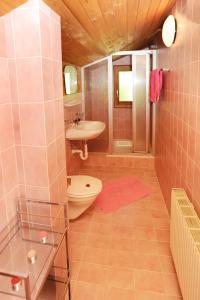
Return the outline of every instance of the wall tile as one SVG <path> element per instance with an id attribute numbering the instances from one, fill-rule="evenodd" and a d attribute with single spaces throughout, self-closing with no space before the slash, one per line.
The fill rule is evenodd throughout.
<path id="1" fill-rule="evenodd" d="M 7 216 L 6 211 L 5 200 L 0 199 L 0 209 L 1 213 L 0 224 L 0 231 L 4 228 L 7 221 Z"/>
<path id="2" fill-rule="evenodd" d="M 21 59 L 17 59 L 17 73 L 18 79 L 19 97 L 19 101 L 22 102 L 31 102 L 35 101 L 39 102 L 43 100 L 43 92 L 42 69 L 41 64 L 42 60 L 39 58 L 25 58 Z"/>
<path id="3" fill-rule="evenodd" d="M 47 163 L 47 155 L 45 147 L 44 148 L 40 147 L 33 147 L 29 146 L 31 147 L 23 147 L 23 151 L 25 174 L 25 182 L 27 185 L 31 185 L 35 186 L 42 187 L 48 186 L 48 182 Z"/>
<path id="4" fill-rule="evenodd" d="M 6 57 L 9 58 L 13 58 L 15 57 L 14 40 L 13 30 L 12 15 L 11 13 L 4 15 L 5 23 L 5 28 L 6 46 Z"/>
<path id="5" fill-rule="evenodd" d="M 66 156 L 65 141 L 65 137 L 66 136 L 62 135 L 61 136 L 57 138 L 56 142 L 57 154 L 57 164 L 58 172 L 59 174 L 62 170 L 64 165 L 65 167 L 66 163 Z"/>
<path id="6" fill-rule="evenodd" d="M 51 58 L 55 60 L 60 60 L 61 54 L 61 34 L 60 21 L 60 17 L 55 15 L 56 14 L 51 13 L 50 29 L 50 33 L 51 49 Z"/>
<path id="7" fill-rule="evenodd" d="M 156 154 L 156 167 L 160 184 L 169 210 L 170 208 L 170 195 L 172 187 L 180 187 L 185 188 L 193 203 L 200 214 L 199 187 L 198 181 L 199 179 L 200 160 L 199 155 L 200 135 L 200 91 L 199 87 L 200 67 L 200 58 L 199 54 L 200 44 L 200 40 L 196 38 L 200 31 L 200 26 L 196 19 L 196 12 L 199 11 L 199 4 L 193 0 L 188 4 L 183 5 L 182 1 L 178 0 L 173 12 L 177 20 L 178 27 L 177 32 L 177 37 L 174 45 L 170 48 L 166 48 L 158 50 L 158 59 L 159 67 L 164 68 L 169 68 L 170 72 L 164 72 L 164 87 L 160 101 L 157 106 L 157 121 Z"/>
<path id="8" fill-rule="evenodd" d="M 18 97 L 17 82 L 16 65 L 16 64 L 14 59 L 9 59 L 8 62 L 8 68 L 10 84 L 10 95 L 12 103 L 18 103 Z"/>
<path id="9" fill-rule="evenodd" d="M 15 104 L 12 104 L 13 123 L 14 136 L 15 142 L 16 145 L 20 145 L 21 143 L 21 129 L 20 124 L 19 105 L 17 103 L 13 103 Z"/>
<path id="10" fill-rule="evenodd" d="M 37 187 L 27 185 L 26 188 L 25 196 L 30 199 L 40 199 L 42 201 L 48 201 L 50 200 L 49 195 L 49 188 L 47 187 L 41 187 L 35 186 Z"/>
<path id="11" fill-rule="evenodd" d="M 0 150 L 2 150 L 14 144 L 13 123 L 12 125 L 12 111 L 11 104 L 8 104 L 4 105 L 0 105 L 0 117 L 1 115 L 0 122 Z"/>
<path id="12" fill-rule="evenodd" d="M 45 101 L 50 100 L 52 100 L 54 97 L 53 77 L 53 62 L 51 60 L 47 59 L 43 59 L 42 65 L 43 69 L 43 75 L 44 93 L 44 97 Z"/>
<path id="13" fill-rule="evenodd" d="M 55 140 L 56 136 L 56 126 L 55 121 L 54 100 L 52 101 L 45 102 L 44 107 L 45 105 L 45 122 L 46 136 L 46 140 L 47 144 L 48 144 L 54 140 Z"/>
<path id="14" fill-rule="evenodd" d="M 26 197 L 48 201 L 54 189 L 54 199 L 58 201 L 66 199 L 66 180 L 64 122 L 62 91 L 62 69 L 60 19 L 55 13 L 51 13 L 51 9 L 40 0 L 30 0 L 5 16 L 0 18 L 0 75 L 1 79 L 0 102 L 0 210 L 3 215 L 0 221 L 0 231 L 15 213 L 15 200 L 18 195 Z"/>
<path id="15" fill-rule="evenodd" d="M 4 188 L 6 193 L 8 192 L 16 186 L 18 182 L 17 169 L 16 159 L 15 152 L 15 148 L 13 147 L 10 148 L 2 152 L 1 156 L 2 158 L 2 164 L 4 183 Z"/>
<path id="16" fill-rule="evenodd" d="M 26 145 L 41 146 L 45 145 L 46 144 L 45 133 L 45 121 L 44 108 L 44 104 L 36 103 L 31 103 L 29 104 L 22 104 L 21 103 L 20 108 L 21 130 L 22 144 Z"/>
<path id="17" fill-rule="evenodd" d="M 52 184 L 54 180 L 55 180 L 58 173 L 57 158 L 57 151 L 56 142 L 54 142 L 50 144 L 47 149 L 48 168 L 48 171 L 49 183 Z"/>
<path id="18" fill-rule="evenodd" d="M 2 103 L 6 103 L 10 101 L 10 86 L 8 70 L 8 63 L 6 59 L 4 59 L 0 58 L 0 75 L 1 81 L 0 98 L 0 104 Z"/>
<path id="19" fill-rule="evenodd" d="M 2 162 L 1 153 L 0 155 L 0 200 L 2 198 L 3 194 L 3 173 L 2 166 Z"/>
<path id="20" fill-rule="evenodd" d="M 46 13 L 46 9 L 44 14 L 41 8 L 40 15 L 40 23 L 41 37 L 42 55 L 45 57 L 50 57 L 51 55 L 51 51 L 50 45 L 51 47 L 50 32 L 50 19 Z"/>
<path id="21" fill-rule="evenodd" d="M 0 20 L 0 42 L 1 40 L 0 47 L 0 57 L 6 57 L 6 44 L 5 29 L 5 20 L 6 19 L 2 18 Z"/>
<path id="22" fill-rule="evenodd" d="M 7 194 L 6 199 L 6 207 L 7 217 L 9 220 L 13 218 L 16 214 L 16 208 L 17 198 L 19 197 L 19 193 L 18 186 L 14 186 L 16 187 L 13 189 Z"/>
<path id="23" fill-rule="evenodd" d="M 13 23 L 14 33 L 15 45 L 16 57 L 28 57 L 39 56 L 41 53 L 40 45 L 39 26 L 39 18 L 38 9 L 36 8 L 28 8 L 24 9 L 18 9 L 14 11 L 13 16 Z"/>

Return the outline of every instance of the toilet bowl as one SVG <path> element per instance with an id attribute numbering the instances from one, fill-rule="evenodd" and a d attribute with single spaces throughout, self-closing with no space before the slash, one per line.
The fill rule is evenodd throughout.
<path id="1" fill-rule="evenodd" d="M 72 220 L 77 218 L 89 207 L 90 207 L 95 200 L 98 194 L 101 192 L 102 188 L 102 184 L 101 180 L 98 179 L 90 176 L 82 175 L 77 175 L 73 176 L 68 176 L 68 182 L 69 184 L 67 190 L 69 215 L 69 219 Z"/>

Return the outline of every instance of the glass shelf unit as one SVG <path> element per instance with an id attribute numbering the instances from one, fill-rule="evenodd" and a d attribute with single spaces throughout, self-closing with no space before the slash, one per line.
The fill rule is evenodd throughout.
<path id="1" fill-rule="evenodd" d="M 51 295 L 55 295 L 53 299 L 65 300 L 67 293 L 70 300 L 70 283 L 69 268 L 68 245 L 68 230 L 67 207 L 66 203 L 59 203 L 47 202 L 29 199 L 17 199 L 17 214 L 0 234 L 0 299 L 9 300 L 23 299 L 32 300 L 42 300 L 51 299 L 47 294 L 51 287 Z M 13 277 L 19 281 L 18 285 L 12 283 Z"/>

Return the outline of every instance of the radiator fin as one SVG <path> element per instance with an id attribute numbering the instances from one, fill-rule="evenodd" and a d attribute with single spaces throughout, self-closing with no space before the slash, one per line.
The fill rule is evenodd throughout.
<path id="1" fill-rule="evenodd" d="M 200 244 L 200 230 L 191 230 L 191 233 L 195 242 L 199 244 Z"/>
<path id="2" fill-rule="evenodd" d="M 185 220 L 189 228 L 200 228 L 200 222 L 199 222 L 198 218 L 194 217 L 185 217 Z"/>
<path id="3" fill-rule="evenodd" d="M 192 204 L 189 200 L 186 193 L 183 189 L 173 189 L 171 199 L 171 211 L 170 234 L 170 245 L 173 258 L 179 282 L 183 297 L 184 300 L 200 300 L 200 221 L 194 209 Z"/>
<path id="4" fill-rule="evenodd" d="M 195 212 L 193 208 L 191 207 L 185 206 L 187 207 L 184 206 L 182 207 L 181 208 L 182 212 L 184 216 L 195 216 Z"/>

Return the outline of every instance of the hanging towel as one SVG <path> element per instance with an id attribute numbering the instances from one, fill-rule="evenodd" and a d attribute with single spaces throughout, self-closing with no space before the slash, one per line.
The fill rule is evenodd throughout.
<path id="1" fill-rule="evenodd" d="M 162 89 L 163 81 L 163 73 L 162 69 L 158 69 L 151 71 L 150 80 L 150 98 L 151 102 L 157 103 L 159 101 L 161 89 Z"/>

